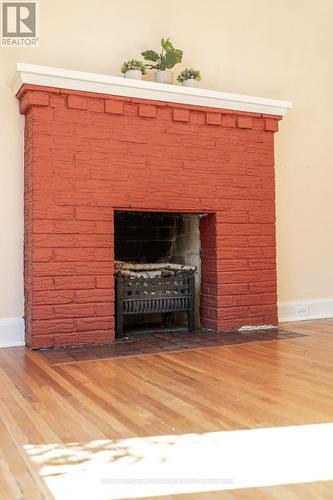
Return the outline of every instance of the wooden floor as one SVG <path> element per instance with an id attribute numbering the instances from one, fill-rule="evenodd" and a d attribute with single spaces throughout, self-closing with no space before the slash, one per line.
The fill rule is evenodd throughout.
<path id="1" fill-rule="evenodd" d="M 131 438 L 147 438 L 151 436 L 180 436 L 191 434 L 201 436 L 228 431 L 329 423 L 333 421 L 333 319 L 281 324 L 283 329 L 305 334 L 300 337 L 237 345 L 231 345 L 123 358 L 105 359 L 53 365 L 40 353 L 20 348 L 0 349 L 0 499 L 83 498 L 125 498 L 113 495 L 113 487 L 85 496 L 79 493 L 80 474 L 88 454 L 97 453 L 99 461 L 108 453 L 117 466 L 127 461 L 125 443 L 132 443 Z M 328 481 L 317 482 L 217 491 L 173 492 L 162 498 L 293 499 L 333 499 L 333 483 Z M 72 491 L 60 495 L 58 486 L 65 476 L 73 479 Z M 107 471 L 108 464 L 103 461 L 96 470 Z M 73 476 L 67 473 L 66 467 L 75 467 Z"/>

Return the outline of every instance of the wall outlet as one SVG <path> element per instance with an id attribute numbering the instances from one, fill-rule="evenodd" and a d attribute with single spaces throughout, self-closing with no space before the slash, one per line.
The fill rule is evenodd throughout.
<path id="1" fill-rule="evenodd" d="M 296 307 L 296 314 L 298 317 L 302 317 L 310 315 L 309 314 L 309 306 L 307 305 L 301 305 Z"/>

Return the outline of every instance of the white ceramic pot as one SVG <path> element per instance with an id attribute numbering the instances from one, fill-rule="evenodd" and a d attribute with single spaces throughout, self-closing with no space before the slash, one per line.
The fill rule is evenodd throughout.
<path id="1" fill-rule="evenodd" d="M 173 80 L 173 72 L 171 71 L 166 70 L 164 71 L 156 71 L 154 75 L 155 82 L 162 83 L 172 84 Z"/>
<path id="2" fill-rule="evenodd" d="M 125 78 L 140 80 L 142 79 L 142 72 L 139 70 L 129 70 L 124 73 Z"/>
<path id="3" fill-rule="evenodd" d="M 184 80 L 182 83 L 182 85 L 186 87 L 190 87 L 197 88 L 198 86 L 198 81 L 196 79 L 192 78 L 190 79 Z"/>

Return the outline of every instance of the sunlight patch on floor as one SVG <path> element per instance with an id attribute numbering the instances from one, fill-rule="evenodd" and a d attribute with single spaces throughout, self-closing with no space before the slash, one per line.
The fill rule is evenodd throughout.
<path id="1" fill-rule="evenodd" d="M 33 462 L 40 467 L 40 473 L 54 497 L 63 500 L 75 497 L 82 499 L 117 499 L 183 493 L 215 491 L 230 489 L 256 487 L 328 480 L 333 480 L 333 462 L 330 455 L 333 448 L 333 423 L 321 424 L 193 434 L 155 436 L 117 440 L 102 440 L 80 443 L 28 445 L 24 447 Z"/>

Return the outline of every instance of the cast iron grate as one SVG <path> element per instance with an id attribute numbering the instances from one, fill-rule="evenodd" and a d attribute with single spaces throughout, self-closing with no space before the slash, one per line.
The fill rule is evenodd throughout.
<path id="1" fill-rule="evenodd" d="M 194 331 L 195 289 L 194 272 L 183 270 L 180 272 L 174 272 L 170 271 L 162 272 L 157 276 L 152 277 L 139 275 L 135 276 L 122 275 L 119 271 L 116 275 L 116 332 L 118 337 L 123 336 L 123 320 L 125 315 L 145 314 L 187 312 L 188 320 L 188 327 L 189 331 Z"/>

